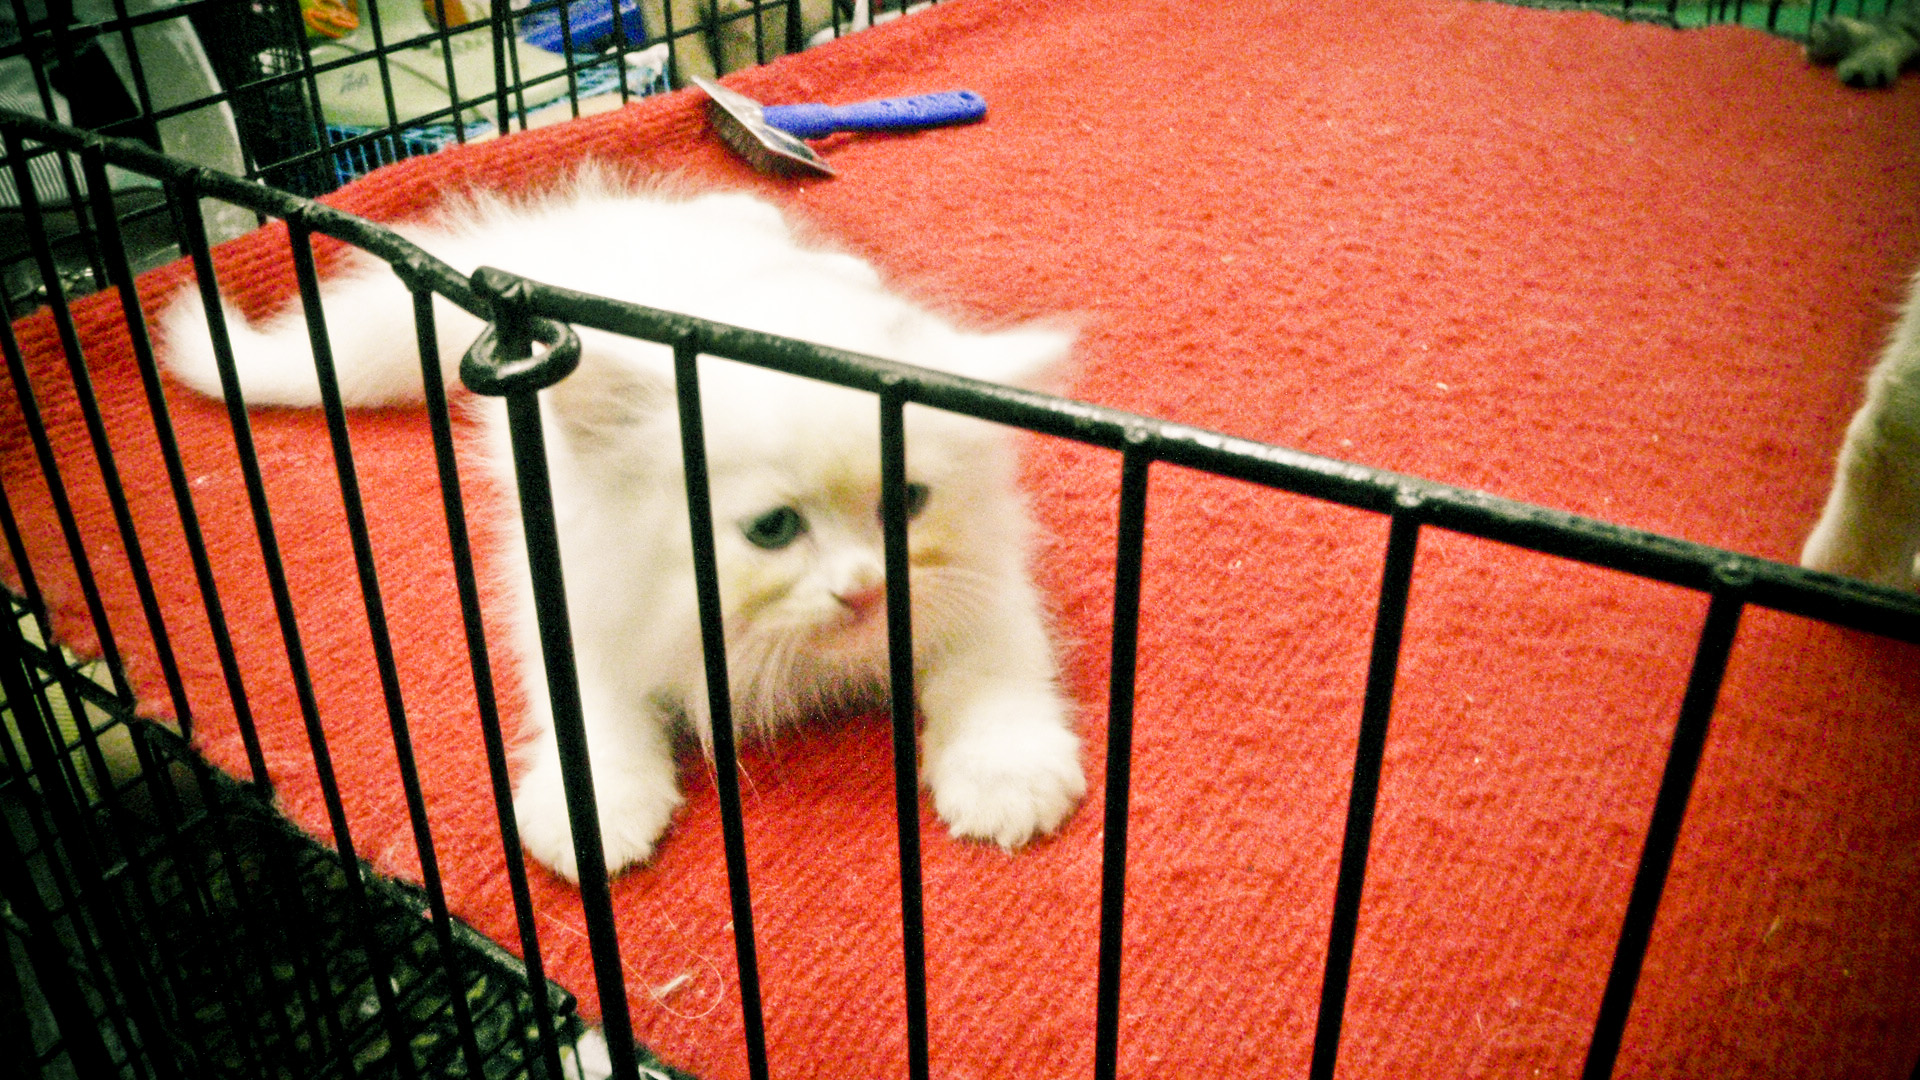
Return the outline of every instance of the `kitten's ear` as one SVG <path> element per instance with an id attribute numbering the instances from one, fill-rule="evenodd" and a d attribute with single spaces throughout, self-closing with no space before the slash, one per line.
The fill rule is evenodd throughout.
<path id="1" fill-rule="evenodd" d="M 672 378 L 627 349 L 609 348 L 591 340 L 583 342 L 583 355 L 578 369 L 547 391 L 549 409 L 570 446 L 585 456 L 617 450 L 628 444 L 630 432 L 676 406 Z"/>
<path id="2" fill-rule="evenodd" d="M 1033 390 L 1056 392 L 1063 388 L 1069 374 L 1069 361 L 1075 340 L 1073 331 L 1057 323 L 1036 323 L 993 332 L 955 332 L 943 351 L 949 354 L 937 366 L 955 373 L 992 382 Z"/>

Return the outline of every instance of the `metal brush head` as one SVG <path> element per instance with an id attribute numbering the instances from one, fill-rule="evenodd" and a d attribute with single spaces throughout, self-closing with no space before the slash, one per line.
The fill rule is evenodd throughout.
<path id="1" fill-rule="evenodd" d="M 837 175 L 804 142 L 790 134 L 765 122 L 761 105 L 750 98 L 721 86 L 716 81 L 695 75 L 691 80 L 710 97 L 709 114 L 715 129 L 729 148 L 759 171 L 776 175 L 808 174 L 826 176 Z"/>

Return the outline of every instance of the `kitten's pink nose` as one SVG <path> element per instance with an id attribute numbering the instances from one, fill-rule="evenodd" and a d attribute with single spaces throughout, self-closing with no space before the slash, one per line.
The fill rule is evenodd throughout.
<path id="1" fill-rule="evenodd" d="M 886 587 L 884 581 L 873 584 L 853 588 L 834 594 L 836 599 L 857 617 L 863 619 L 876 612 L 884 610 L 886 599 Z"/>

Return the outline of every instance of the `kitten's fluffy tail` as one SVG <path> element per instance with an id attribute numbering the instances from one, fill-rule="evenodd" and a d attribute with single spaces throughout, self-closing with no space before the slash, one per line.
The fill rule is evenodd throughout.
<path id="1" fill-rule="evenodd" d="M 329 345 L 343 402 L 350 407 L 416 402 L 423 398 L 421 367 L 411 297 L 382 266 L 333 279 L 324 284 L 322 298 Z M 222 312 L 243 399 L 250 405 L 314 406 L 321 403 L 313 346 L 303 308 L 297 301 L 287 309 L 255 326 L 225 301 Z M 197 287 L 179 292 L 160 316 L 164 363 L 183 384 L 211 397 L 224 398 L 208 316 Z M 440 300 L 435 304 L 444 380 L 456 378 L 459 352 L 478 330 L 478 321 Z"/>

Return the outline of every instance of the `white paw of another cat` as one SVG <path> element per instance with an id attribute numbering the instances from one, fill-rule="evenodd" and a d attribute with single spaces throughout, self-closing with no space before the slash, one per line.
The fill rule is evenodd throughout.
<path id="1" fill-rule="evenodd" d="M 1080 740 L 1065 725 L 1054 702 L 1028 704 L 1029 717 L 1007 716 L 1003 707 L 994 720 L 963 726 L 942 744 L 929 750 L 922 774 L 933 794 L 936 811 L 955 837 L 990 841 L 1010 851 L 1039 836 L 1053 832 L 1064 822 L 1086 790 L 1079 758 Z"/>
<path id="2" fill-rule="evenodd" d="M 610 875 L 649 858 L 682 800 L 672 780 L 647 782 L 644 778 L 622 778 L 608 783 L 596 775 L 595 784 L 606 869 Z M 522 844 L 528 854 L 569 881 L 578 882 L 579 872 L 558 761 L 538 763 L 523 776 L 516 788 L 514 808 Z"/>

